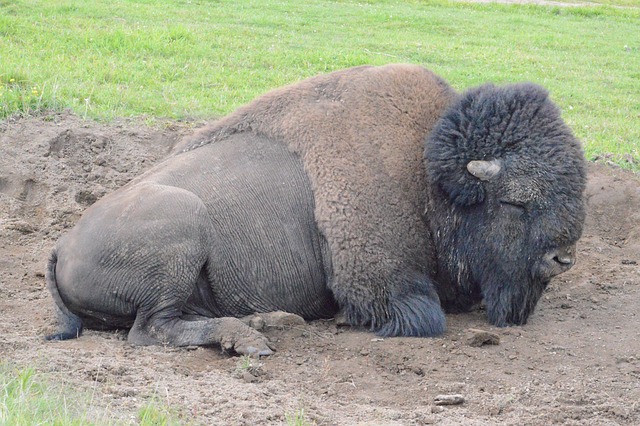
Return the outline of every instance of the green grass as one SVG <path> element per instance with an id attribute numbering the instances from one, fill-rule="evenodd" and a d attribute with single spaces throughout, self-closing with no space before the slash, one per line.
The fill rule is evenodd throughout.
<path id="1" fill-rule="evenodd" d="M 34 371 L 30 369 L 19 371 L 8 371 L 4 367 L 0 372 L 0 419 L 0 424 L 4 425 L 37 424 L 51 424 L 80 425 L 81 421 L 76 421 L 73 414 L 69 412 L 67 401 L 59 395 L 50 395 L 51 389 L 33 380 Z"/>
<path id="2" fill-rule="evenodd" d="M 159 403 L 154 397 L 138 410 L 137 423 L 140 426 L 171 426 L 186 425 L 190 423 L 181 420 L 179 415 L 171 408 Z"/>
<path id="3" fill-rule="evenodd" d="M 32 368 L 20 369 L 0 363 L 0 425 L 6 426 L 37 425 L 81 426 L 90 425 L 120 425 L 133 423 L 123 419 L 116 415 L 113 408 L 110 412 L 108 407 L 96 407 L 91 397 L 67 384 L 53 383 L 51 378 L 46 375 L 37 372 Z M 178 425 L 178 415 L 151 397 L 139 409 L 134 423 L 141 426 Z"/>
<path id="4" fill-rule="evenodd" d="M 615 7 L 630 8 L 640 8 L 640 3 L 636 0 L 556 0 L 554 1 L 573 5 L 607 5 Z"/>
<path id="5" fill-rule="evenodd" d="M 307 418 L 304 409 L 300 407 L 295 413 L 291 414 L 285 414 L 286 426 L 310 426 L 316 424 L 311 422 Z"/>
<path id="6" fill-rule="evenodd" d="M 443 76 L 460 90 L 488 81 L 500 83 L 528 80 L 545 85 L 563 110 L 564 117 L 585 144 L 588 158 L 610 155 L 618 162 L 640 163 L 640 13 L 636 0 L 603 0 L 604 5 L 581 7 L 487 4 L 439 1 L 366 1 L 334 0 L 283 1 L 257 0 L 249 2 L 191 0 L 160 2 L 148 0 L 120 0 L 109 2 L 57 0 L 0 0 L 0 117 L 49 109 L 70 108 L 81 116 L 105 120 L 121 116 L 138 116 L 172 118 L 221 116 L 267 90 L 320 73 L 356 65 L 407 62 L 423 64 Z"/>

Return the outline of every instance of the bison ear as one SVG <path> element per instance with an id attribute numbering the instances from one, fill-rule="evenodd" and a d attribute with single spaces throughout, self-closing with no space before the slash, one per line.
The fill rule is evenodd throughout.
<path id="1" fill-rule="evenodd" d="M 490 161 L 478 160 L 474 160 L 469 162 L 466 167 L 469 173 L 479 179 L 483 181 L 488 181 L 496 177 L 500 173 L 502 166 L 500 160 L 495 159 Z"/>

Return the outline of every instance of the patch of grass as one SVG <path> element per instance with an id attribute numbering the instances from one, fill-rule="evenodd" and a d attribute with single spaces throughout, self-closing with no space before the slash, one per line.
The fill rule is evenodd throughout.
<path id="1" fill-rule="evenodd" d="M 239 358 L 233 373 L 238 377 L 241 377 L 244 373 L 248 373 L 255 377 L 257 377 L 263 374 L 263 370 L 262 369 L 263 365 L 259 359 L 252 357 L 248 355 L 243 355 L 239 357 Z"/>
<path id="2" fill-rule="evenodd" d="M 302 408 L 292 414 L 286 414 L 285 419 L 287 426 L 309 426 L 315 424 L 309 421 L 306 416 L 303 408 Z"/>
<path id="3" fill-rule="evenodd" d="M 617 7 L 632 8 L 640 8 L 640 3 L 636 0 L 559 0 L 560 2 L 568 4 L 581 5 L 605 5 Z"/>
<path id="4" fill-rule="evenodd" d="M 179 416 L 168 407 L 158 403 L 155 399 L 152 399 L 139 409 L 137 418 L 139 426 L 162 426 L 181 425 L 186 423 L 179 420 Z"/>
<path id="5" fill-rule="evenodd" d="M 55 388 L 39 378 L 36 372 L 30 368 L 19 370 L 12 369 L 6 366 L 0 366 L 0 424 L 7 425 L 53 424 L 66 425 L 77 425 L 88 424 L 84 415 L 74 409 L 73 399 L 67 399 L 62 393 L 58 393 Z"/>
<path id="6" fill-rule="evenodd" d="M 243 355 L 239 357 L 236 367 L 236 371 L 242 372 L 247 371 L 251 368 L 253 367 L 255 361 L 248 355 Z"/>
<path id="7" fill-rule="evenodd" d="M 596 6 L 567 7 L 468 3 L 439 0 L 434 1 L 278 0 L 259 0 L 248 2 L 194 0 L 158 3 L 140 0 L 118 0 L 110 2 L 59 0 L 18 0 L 0 4 L 0 119 L 14 113 L 30 113 L 44 109 L 70 108 L 81 116 L 106 120 L 121 116 L 135 116 L 172 118 L 221 116 L 270 89 L 314 75 L 356 65 L 407 62 L 425 65 L 444 77 L 459 90 L 488 81 L 500 83 L 528 80 L 544 85 L 562 109 L 565 118 L 585 144 L 588 159 L 610 154 L 626 167 L 640 162 L 640 11 L 635 0 L 600 0 Z"/>
<path id="8" fill-rule="evenodd" d="M 3 100 L 0 104 L 0 116 L 4 117 L 12 114 L 18 111 L 24 114 L 36 113 L 46 109 L 58 109 L 57 104 L 49 102 L 56 97 L 51 98 L 50 96 L 45 97 L 44 88 L 35 83 L 29 81 L 24 75 L 18 74 L 12 74 L 5 76 L 0 76 L 0 100 Z"/>
<path id="9" fill-rule="evenodd" d="M 20 369 L 6 364 L 0 364 L 0 425 L 6 426 L 33 425 L 49 425 L 72 426 L 130 424 L 119 413 L 109 407 L 96 407 L 91 397 L 67 384 L 54 383 L 48 375 L 39 373 L 34 368 L 24 368 Z M 143 426 L 160 425 L 176 425 L 185 423 L 178 420 L 180 417 L 168 407 L 158 403 L 157 399 L 152 397 L 138 410 L 137 418 L 135 424 Z"/>

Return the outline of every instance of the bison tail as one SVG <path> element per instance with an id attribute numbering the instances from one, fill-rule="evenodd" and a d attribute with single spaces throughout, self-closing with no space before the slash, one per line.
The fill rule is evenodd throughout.
<path id="1" fill-rule="evenodd" d="M 46 284 L 53 298 L 60 331 L 54 334 L 45 337 L 46 340 L 65 340 L 79 337 L 82 332 L 82 320 L 68 309 L 61 297 L 58 287 L 56 276 L 57 252 L 54 248 L 49 258 L 45 275 Z"/>

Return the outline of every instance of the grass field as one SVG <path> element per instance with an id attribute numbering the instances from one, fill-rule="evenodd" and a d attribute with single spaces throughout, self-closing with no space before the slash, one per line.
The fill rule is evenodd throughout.
<path id="1" fill-rule="evenodd" d="M 406 62 L 423 64 L 444 77 L 460 90 L 488 81 L 499 83 L 527 80 L 545 85 L 562 108 L 565 118 L 585 143 L 588 158 L 608 156 L 623 165 L 640 169 L 640 8 L 636 0 L 605 0 L 606 5 L 577 7 L 489 4 L 435 1 L 267 1 L 242 2 L 121 0 L 112 2 L 16 0 L 0 2 L 0 118 L 17 112 L 28 113 L 49 108 L 72 108 L 78 115 L 104 120 L 122 116 L 134 116 L 172 118 L 220 116 L 272 88 L 317 74 L 355 65 Z"/>

